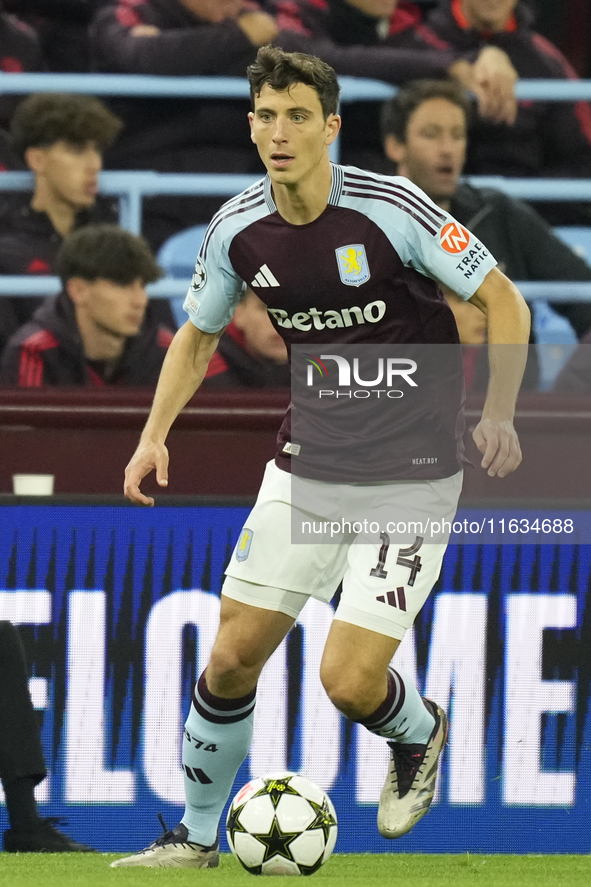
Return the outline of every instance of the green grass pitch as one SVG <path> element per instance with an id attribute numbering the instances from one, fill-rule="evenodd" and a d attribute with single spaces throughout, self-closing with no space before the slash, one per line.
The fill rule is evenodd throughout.
<path id="1" fill-rule="evenodd" d="M 355 855 L 335 854 L 325 866 L 311 878 L 327 887 L 428 887 L 550 887 L 588 887 L 591 882 L 591 856 L 509 856 L 392 854 L 388 855 L 359 854 Z M 109 869 L 109 862 L 118 857 L 114 854 L 0 854 L 0 886 L 5 887 L 145 887 L 152 885 L 171 887 L 193 887 L 200 882 L 215 887 L 242 887 L 256 882 L 230 855 L 222 855 L 219 869 L 207 870 Z M 260 878 L 263 884 L 286 880 L 278 877 Z"/>

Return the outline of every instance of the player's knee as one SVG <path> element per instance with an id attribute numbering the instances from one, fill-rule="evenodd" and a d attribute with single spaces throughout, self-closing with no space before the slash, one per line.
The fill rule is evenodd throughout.
<path id="1" fill-rule="evenodd" d="M 361 716 L 364 709 L 368 690 L 365 677 L 361 673 L 353 674 L 345 670 L 324 667 L 321 671 L 321 680 L 326 692 L 334 706 L 346 716 L 352 719 L 356 719 Z"/>
<path id="2" fill-rule="evenodd" d="M 206 678 L 209 690 L 215 694 L 220 692 L 237 691 L 247 693 L 256 685 L 263 664 L 259 660 L 255 653 L 234 648 L 230 646 L 221 646 L 215 645 L 207 669 Z"/>

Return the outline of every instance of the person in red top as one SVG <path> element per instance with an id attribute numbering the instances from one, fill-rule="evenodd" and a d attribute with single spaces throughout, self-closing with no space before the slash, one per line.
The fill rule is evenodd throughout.
<path id="1" fill-rule="evenodd" d="M 19 106 L 11 123 L 11 136 L 14 147 L 34 176 L 33 194 L 18 195 L 17 199 L 7 202 L 0 213 L 0 274 L 52 274 L 58 250 L 67 234 L 88 224 L 113 223 L 117 221 L 116 200 L 99 195 L 99 174 L 102 168 L 104 151 L 114 142 L 122 126 L 121 121 L 99 100 L 91 96 L 45 93 L 30 96 Z M 29 321 L 42 300 L 34 297 L 19 298 L 3 297 L 0 301 L 0 351 L 18 327 Z M 154 307 L 162 323 L 175 328 L 168 300 L 156 300 Z"/>
<path id="2" fill-rule="evenodd" d="M 234 316 L 221 339 L 210 363 L 202 386 L 203 390 L 226 388 L 289 388 L 291 383 L 286 345 L 271 323 L 265 304 L 248 288 L 236 309 Z"/>
<path id="3" fill-rule="evenodd" d="M 73 230 L 89 223 L 115 222 L 117 218 L 116 206 L 112 200 L 98 195 L 98 176 L 101 169 L 103 151 L 115 140 L 122 123 L 97 98 L 78 95 L 39 94 L 30 96 L 21 103 L 11 121 L 11 144 L 24 167 L 32 172 L 34 179 L 33 192 L 5 200 L 0 207 L 0 274 L 51 274 L 57 252 L 64 238 Z M 12 334 L 29 319 L 42 301 L 37 297 L 14 298 L 0 297 L 0 353 Z"/>
<path id="4" fill-rule="evenodd" d="M 152 386 L 156 383 L 166 351 L 174 335 L 170 330 L 157 324 L 149 312 L 145 284 L 159 279 L 161 271 L 145 241 L 114 225 L 96 225 L 83 228 L 67 237 L 56 259 L 56 268 L 62 279 L 64 289 L 58 296 L 45 302 L 29 322 L 9 340 L 0 367 L 0 383 L 28 387 L 79 385 L 94 387 L 108 385 Z"/>
<path id="5" fill-rule="evenodd" d="M 557 177 L 591 177 L 591 107 L 585 102 L 520 101 L 515 123 L 511 126 L 480 119 L 473 129 L 466 172 L 489 175 Z M 521 78 L 576 79 L 576 72 L 554 45 L 532 29 L 532 13 L 526 4 L 517 0 L 446 0 L 428 16 L 427 23 L 436 34 L 460 52 L 477 51 L 486 46 L 498 47 L 507 54 Z M 562 214 L 553 223 L 565 220 Z"/>

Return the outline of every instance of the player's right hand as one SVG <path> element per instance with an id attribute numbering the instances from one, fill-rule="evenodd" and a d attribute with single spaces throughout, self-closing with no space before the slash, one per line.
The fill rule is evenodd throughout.
<path id="1" fill-rule="evenodd" d="M 145 443 L 141 442 L 125 470 L 124 491 L 125 497 L 135 504 L 154 506 L 154 498 L 146 496 L 140 491 L 140 483 L 149 472 L 155 469 L 157 482 L 161 486 L 165 488 L 168 484 L 168 470 L 169 454 L 165 445 L 150 441 Z"/>

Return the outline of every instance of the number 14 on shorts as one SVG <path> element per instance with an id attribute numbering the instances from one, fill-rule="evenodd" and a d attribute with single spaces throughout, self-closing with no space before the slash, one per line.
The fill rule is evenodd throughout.
<path id="1" fill-rule="evenodd" d="M 402 566 L 407 567 L 410 571 L 408 582 L 409 587 L 414 586 L 415 580 L 422 567 L 421 557 L 417 554 L 424 542 L 423 537 L 417 536 L 414 543 L 409 548 L 399 548 L 397 557 L 396 564 Z M 380 548 L 377 565 L 370 570 L 370 576 L 385 579 L 387 578 L 388 572 L 385 567 L 388 552 L 390 545 L 390 535 L 384 531 L 380 533 L 380 537 L 382 544 Z M 400 609 L 406 609 L 405 603 Z M 387 594 L 394 594 L 394 592 L 390 592 Z M 396 589 L 399 592 L 403 589 Z"/>

